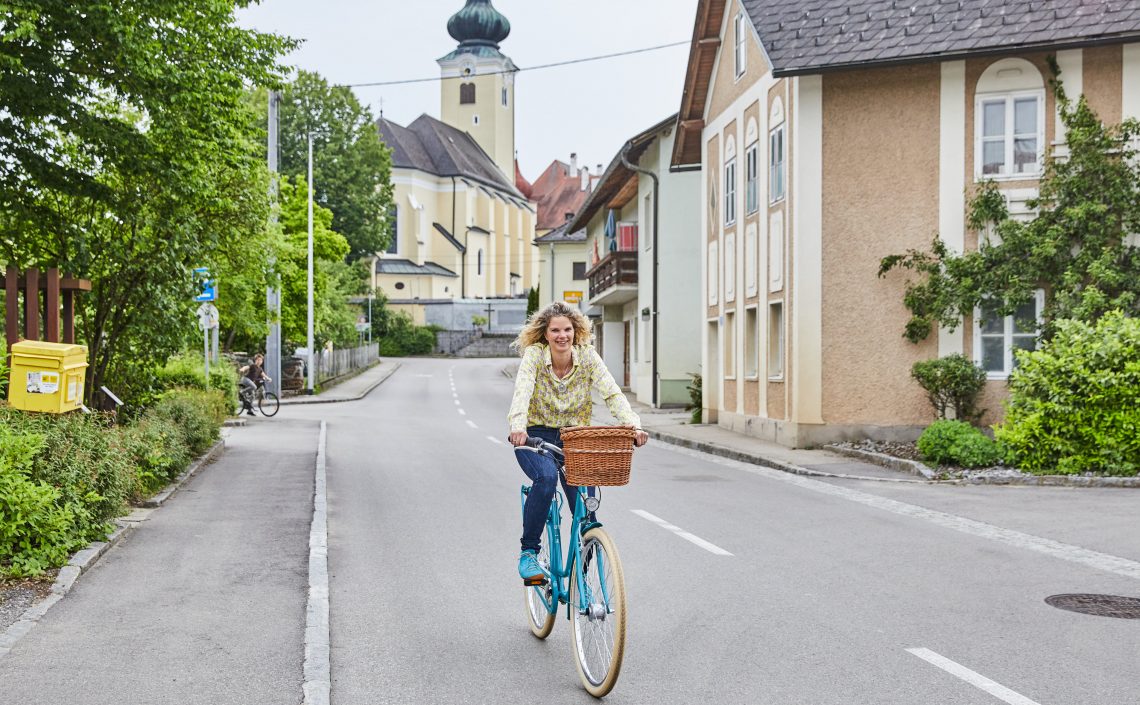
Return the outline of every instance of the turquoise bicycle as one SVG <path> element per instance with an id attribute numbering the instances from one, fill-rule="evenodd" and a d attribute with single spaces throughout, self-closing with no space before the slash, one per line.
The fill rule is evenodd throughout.
<path id="1" fill-rule="evenodd" d="M 556 491 L 547 514 L 546 524 L 537 558 L 548 577 L 543 584 L 525 587 L 525 604 L 531 633 L 543 640 L 552 632 L 558 606 L 564 603 L 571 625 L 573 653 L 582 683 L 591 696 L 602 698 L 615 686 L 621 668 L 626 636 L 626 593 L 622 566 L 615 544 L 599 522 L 586 520 L 600 506 L 600 492 L 592 497 L 581 486 L 576 497 L 565 556 L 563 560 L 561 542 L 561 493 Z M 515 450 L 548 454 L 558 462 L 560 475 L 564 475 L 564 453 L 559 447 L 537 438 L 529 438 L 527 444 Z M 531 486 L 523 485 L 520 497 L 524 503 Z"/>

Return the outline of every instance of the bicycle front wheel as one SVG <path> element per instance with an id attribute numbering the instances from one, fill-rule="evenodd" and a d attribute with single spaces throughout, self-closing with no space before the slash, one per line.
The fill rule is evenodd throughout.
<path id="1" fill-rule="evenodd" d="M 619 676 L 624 650 L 626 631 L 626 597 L 623 570 L 615 544 L 605 531 L 596 526 L 584 534 L 581 541 L 581 562 L 571 573 L 570 593 L 572 642 L 577 668 L 584 687 L 592 696 L 600 698 L 611 692 Z"/>
<path id="2" fill-rule="evenodd" d="M 553 585 L 551 581 L 547 581 L 544 585 L 532 586 L 524 586 L 525 592 L 525 604 L 528 621 L 532 634 L 540 639 L 545 639 L 552 631 L 555 621 L 557 603 L 554 598 Z M 542 534 L 542 538 L 537 557 L 539 564 L 550 573 L 550 543 L 549 534 L 551 529 L 548 523 Z"/>
<path id="3" fill-rule="evenodd" d="M 272 417 L 279 411 L 279 399 L 275 393 L 266 391 L 258 401 L 259 410 L 267 417 Z"/>

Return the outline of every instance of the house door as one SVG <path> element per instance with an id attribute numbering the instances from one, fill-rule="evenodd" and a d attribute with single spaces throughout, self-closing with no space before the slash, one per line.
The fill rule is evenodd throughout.
<path id="1" fill-rule="evenodd" d="M 630 355 L 631 321 L 624 321 L 624 338 L 623 361 L 623 369 L 624 377 L 623 388 L 627 389 L 631 386 L 630 375 Z"/>

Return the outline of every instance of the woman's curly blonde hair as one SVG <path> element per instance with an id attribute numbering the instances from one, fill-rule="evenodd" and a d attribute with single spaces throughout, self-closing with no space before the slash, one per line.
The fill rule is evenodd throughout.
<path id="1" fill-rule="evenodd" d="M 563 301 L 557 301 L 535 312 L 529 319 L 512 345 L 521 356 L 528 346 L 541 343 L 546 344 L 545 333 L 551 319 L 557 317 L 564 317 L 570 320 L 574 329 L 574 345 L 584 345 L 589 343 L 591 338 L 590 323 L 584 314 L 577 308 Z"/>

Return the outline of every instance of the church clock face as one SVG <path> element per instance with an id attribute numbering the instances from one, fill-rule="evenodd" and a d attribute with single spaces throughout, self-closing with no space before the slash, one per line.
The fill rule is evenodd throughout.
<path id="1" fill-rule="evenodd" d="M 473 60 L 469 59 L 465 59 L 460 64 L 460 74 L 463 76 L 473 76 L 475 73 L 475 64 Z"/>

